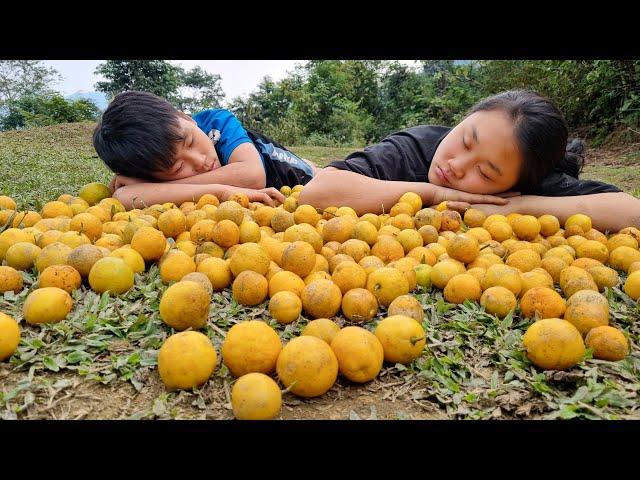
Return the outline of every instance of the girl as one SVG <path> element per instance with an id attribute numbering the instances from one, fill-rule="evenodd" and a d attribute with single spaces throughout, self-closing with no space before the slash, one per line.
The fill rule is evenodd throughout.
<path id="1" fill-rule="evenodd" d="M 595 229 L 616 231 L 627 226 L 640 226 L 640 200 L 625 193 L 613 185 L 578 179 L 584 160 L 584 143 L 579 140 L 568 141 L 568 128 L 563 115 L 552 102 L 531 91 L 516 90 L 500 93 L 479 102 L 455 128 L 435 126 L 417 126 L 390 135 L 381 142 L 349 155 L 345 160 L 335 161 L 316 175 L 301 192 L 299 202 L 321 207 L 349 205 L 359 213 L 388 211 L 404 192 L 413 191 L 421 195 L 424 205 L 433 205 L 449 199 L 448 208 L 463 209 L 473 207 L 483 210 L 486 214 L 515 212 L 534 215 L 553 214 L 563 223 L 571 214 L 582 213 L 590 216 Z"/>

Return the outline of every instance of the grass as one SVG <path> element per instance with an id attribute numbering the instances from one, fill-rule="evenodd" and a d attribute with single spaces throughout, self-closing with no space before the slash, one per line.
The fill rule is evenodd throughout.
<path id="1" fill-rule="evenodd" d="M 479 419 L 502 418 L 619 419 L 640 418 L 637 396 L 640 389 L 640 305 L 626 296 L 619 286 L 606 291 L 610 306 L 611 324 L 621 329 L 630 341 L 631 355 L 621 362 L 606 362 L 593 359 L 589 351 L 579 366 L 566 372 L 540 371 L 531 364 L 522 350 L 522 335 L 532 320 L 522 318 L 518 309 L 503 320 L 488 314 L 475 301 L 456 306 L 443 301 L 442 291 L 418 289 L 414 294 L 425 310 L 423 326 L 427 334 L 427 345 L 422 355 L 410 365 L 385 365 L 378 379 L 366 385 L 354 385 L 342 379 L 326 394 L 317 399 L 303 400 L 284 394 L 283 418 L 296 418 L 326 418 L 337 412 L 338 418 L 442 418 Z M 17 351 L 8 362 L 0 363 L 0 418 L 231 418 L 229 392 L 234 380 L 218 358 L 218 366 L 211 380 L 201 388 L 186 392 L 167 392 L 159 380 L 156 364 L 158 349 L 166 337 L 174 332 L 159 317 L 159 300 L 167 286 L 162 284 L 157 267 L 153 266 L 146 273 L 136 276 L 135 287 L 121 297 L 96 294 L 85 286 L 73 293 L 74 307 L 67 320 L 54 325 L 28 326 L 22 320 L 22 306 L 28 294 L 36 288 L 37 275 L 35 271 L 23 272 L 25 287 L 20 293 L 6 292 L 0 295 L 0 310 L 21 322 L 22 338 Z M 84 123 L 0 134 L 0 192 L 15 197 L 23 207 L 37 208 L 62 193 L 74 193 L 88 181 L 109 181 L 109 172 L 94 155 L 90 140 L 92 124 Z M 228 289 L 213 295 L 211 312 L 204 330 L 219 352 L 226 331 L 237 322 L 253 318 L 266 320 L 285 341 L 299 334 L 308 321 L 305 317 L 287 326 L 278 325 L 270 316 L 266 303 L 250 308 L 236 304 Z M 635 165 L 608 167 L 590 165 L 584 175 L 615 183 L 628 190 L 640 188 L 640 175 L 633 176 Z M 300 147 L 291 149 L 308 159 L 324 164 L 351 152 L 351 148 Z M 387 313 L 382 309 L 373 321 L 363 326 L 371 330 Z M 342 317 L 335 318 L 341 327 L 350 323 Z"/>

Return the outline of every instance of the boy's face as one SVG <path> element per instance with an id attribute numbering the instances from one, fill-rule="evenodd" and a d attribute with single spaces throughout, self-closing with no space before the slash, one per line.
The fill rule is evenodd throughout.
<path id="1" fill-rule="evenodd" d="M 178 120 L 179 124 L 184 140 L 177 146 L 175 160 L 174 164 L 169 168 L 154 174 L 157 179 L 161 181 L 168 181 L 181 179 L 208 172 L 220 167 L 221 165 L 212 141 L 197 125 L 190 117 L 179 115 Z"/>
<path id="2" fill-rule="evenodd" d="M 522 160 L 516 141 L 513 121 L 503 111 L 480 111 L 469 116 L 448 133 L 437 148 L 429 169 L 428 176 L 430 183 L 470 193 L 485 194 L 501 193 L 509 190 L 517 183 Z"/>

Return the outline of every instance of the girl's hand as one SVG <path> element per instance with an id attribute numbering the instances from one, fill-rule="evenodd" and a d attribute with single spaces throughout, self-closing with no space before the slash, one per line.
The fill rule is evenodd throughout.
<path id="1" fill-rule="evenodd" d="M 452 189 L 433 185 L 434 189 L 433 194 L 432 204 L 435 205 L 439 204 L 444 201 L 448 201 L 447 206 L 449 207 L 450 204 L 454 205 L 457 203 L 464 203 L 470 206 L 469 204 L 484 204 L 505 205 L 510 202 L 505 198 L 495 195 L 473 194 Z"/>

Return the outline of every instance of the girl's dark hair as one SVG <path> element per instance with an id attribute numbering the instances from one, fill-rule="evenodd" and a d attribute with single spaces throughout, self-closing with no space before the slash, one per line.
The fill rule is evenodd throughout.
<path id="1" fill-rule="evenodd" d="M 114 173 L 134 177 L 153 180 L 153 174 L 170 167 L 174 164 L 174 159 L 178 143 L 183 140 L 178 121 L 180 112 L 165 100 L 151 93 L 139 91 L 128 91 L 116 95 L 103 114 L 93 133 L 93 144 L 98 155 Z"/>
<path id="2" fill-rule="evenodd" d="M 518 182 L 513 188 L 524 193 L 532 190 L 541 183 L 544 177 L 553 172 L 565 173 L 577 179 L 584 165 L 584 142 L 579 139 L 571 139 L 568 143 L 568 128 L 565 118 L 553 102 L 530 90 L 511 90 L 486 98 L 471 108 L 469 114 L 481 111 L 493 111 L 498 110 L 506 112 L 514 122 L 516 138 L 523 160 Z"/>

